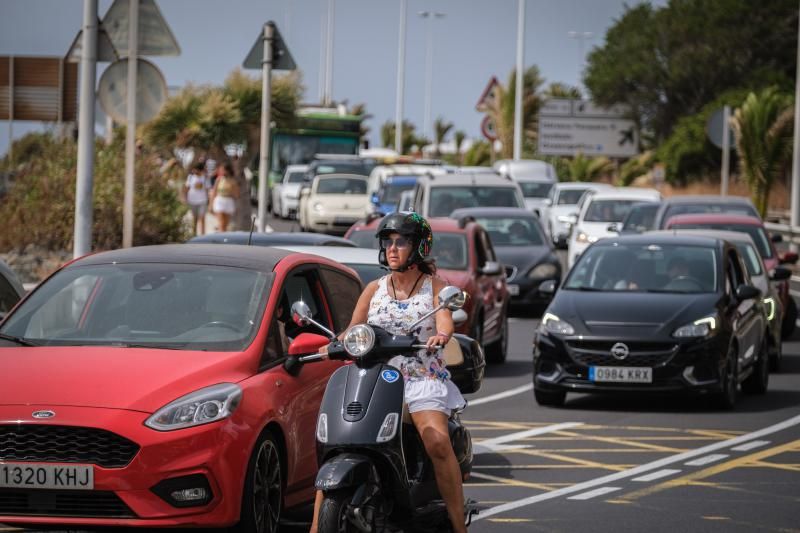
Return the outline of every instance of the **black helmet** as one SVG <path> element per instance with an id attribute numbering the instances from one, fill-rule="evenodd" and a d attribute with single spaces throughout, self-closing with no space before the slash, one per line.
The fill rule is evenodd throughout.
<path id="1" fill-rule="evenodd" d="M 392 233 L 397 233 L 412 240 L 413 248 L 406 265 L 400 270 L 405 270 L 412 264 L 422 263 L 430 253 L 433 242 L 432 230 L 428 222 L 417 213 L 397 212 L 384 217 L 377 229 L 376 236 L 379 240 L 386 237 Z M 379 261 L 383 266 L 388 266 L 385 248 L 380 243 Z"/>

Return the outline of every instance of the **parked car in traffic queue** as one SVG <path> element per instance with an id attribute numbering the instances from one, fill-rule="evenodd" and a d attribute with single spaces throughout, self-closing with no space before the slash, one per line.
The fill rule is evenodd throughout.
<path id="1" fill-rule="evenodd" d="M 308 165 L 288 165 L 284 174 L 283 180 L 272 187 L 272 211 L 283 219 L 296 217 L 299 202 L 300 192 L 303 184 L 307 179 Z"/>
<path id="2" fill-rule="evenodd" d="M 342 234 L 354 223 L 365 216 L 369 209 L 369 198 L 367 194 L 367 180 L 366 176 L 346 174 L 328 174 L 316 176 L 312 182 L 311 187 L 302 191 L 298 217 L 300 227 L 303 231 Z"/>
<path id="3" fill-rule="evenodd" d="M 271 232 L 265 233 L 241 231 L 231 231 L 229 232 L 217 232 L 193 237 L 186 243 L 193 244 L 230 244 L 264 246 L 302 245 L 311 246 L 356 247 L 352 241 L 341 237 L 318 233 L 290 232 Z"/>
<path id="4" fill-rule="evenodd" d="M 540 285 L 548 280 L 561 281 L 561 262 L 543 231 L 537 217 L 525 208 L 467 208 L 454 211 L 450 217 L 456 220 L 472 220 L 481 225 L 488 233 L 498 259 L 506 269 L 506 280 L 512 304 L 537 307 L 541 308 L 551 301 L 552 295 L 539 292 Z"/>
<path id="5" fill-rule="evenodd" d="M 643 234 L 604 239 L 592 245 L 580 257 L 543 316 L 534 338 L 533 363 L 534 398 L 542 405 L 562 405 L 568 392 L 689 392 L 713 395 L 722 408 L 732 408 L 736 402 L 739 384 L 747 393 L 765 393 L 769 381 L 768 320 L 760 291 L 754 287 L 736 246 L 729 242 L 711 237 Z"/>
<path id="6" fill-rule="evenodd" d="M 509 297 L 505 272 L 495 253 L 488 235 L 480 225 L 472 221 L 459 222 L 449 219 L 428 219 L 433 232 L 434 240 L 430 255 L 436 260 L 437 275 L 466 292 L 469 296 L 463 309 L 468 315 L 467 321 L 456 326 L 456 332 L 465 334 L 478 341 L 485 349 L 487 362 L 500 363 L 505 361 L 508 341 L 508 313 Z M 370 217 L 350 228 L 345 236 L 361 247 L 378 250 L 378 241 L 375 235 L 382 217 Z"/>
<path id="7" fill-rule="evenodd" d="M 347 325 L 363 286 L 351 269 L 317 256 L 261 247 L 194 244 L 138 247 L 89 255 L 68 264 L 37 287 L 0 325 L 0 476 L 3 480 L 0 523 L 85 528 L 132 526 L 148 530 L 159 527 L 229 527 L 246 533 L 277 532 L 284 510 L 312 502 L 316 472 L 315 421 L 327 379 L 343 363 L 332 361 L 307 366 L 292 374 L 283 367 L 291 341 L 301 333 L 318 333 L 291 321 L 291 303 L 301 300 L 311 308 L 315 319 L 331 330 L 342 331 Z M 318 336 L 310 354 L 329 341 Z"/>
<path id="8" fill-rule="evenodd" d="M 561 182 L 555 184 L 551 189 L 548 197 L 539 209 L 540 213 L 539 218 L 551 241 L 557 248 L 566 248 L 572 225 L 577 220 L 578 204 L 582 196 L 588 191 L 593 191 L 611 188 L 611 186 L 603 183 L 575 182 Z"/>

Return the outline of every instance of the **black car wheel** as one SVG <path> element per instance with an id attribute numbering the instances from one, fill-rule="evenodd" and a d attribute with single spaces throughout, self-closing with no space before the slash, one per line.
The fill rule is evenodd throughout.
<path id="1" fill-rule="evenodd" d="M 487 361 L 492 364 L 500 364 L 505 362 L 507 357 L 508 333 L 508 322 L 507 311 L 506 309 L 501 333 L 501 337 L 496 341 L 486 348 L 486 357 Z"/>
<path id="2" fill-rule="evenodd" d="M 560 407 L 565 403 L 566 395 L 566 391 L 545 391 L 535 388 L 534 389 L 534 396 L 537 403 L 542 406 Z"/>
<path id="3" fill-rule="evenodd" d="M 721 389 L 717 394 L 716 398 L 718 406 L 722 409 L 729 410 L 733 408 L 736 402 L 738 385 L 736 367 L 737 369 L 737 353 L 735 347 L 731 346 L 728 351 L 724 370 L 721 376 Z"/>
<path id="4" fill-rule="evenodd" d="M 281 459 L 277 441 L 270 432 L 266 431 L 259 437 L 249 462 L 242 502 L 241 521 L 237 528 L 237 533 L 278 533 L 279 525 L 283 504 L 283 484 Z"/>
<path id="5" fill-rule="evenodd" d="M 758 358 L 754 365 L 753 373 L 746 379 L 742 382 L 742 391 L 748 394 L 763 394 L 767 391 L 769 379 L 769 357 L 767 349 L 767 344 L 766 339 L 762 342 L 761 351 L 757 354 Z"/>
<path id="6" fill-rule="evenodd" d="M 791 337 L 796 326 L 796 321 L 798 317 L 798 309 L 793 297 L 789 296 L 789 302 L 784 314 L 782 324 L 781 338 L 785 340 Z"/>

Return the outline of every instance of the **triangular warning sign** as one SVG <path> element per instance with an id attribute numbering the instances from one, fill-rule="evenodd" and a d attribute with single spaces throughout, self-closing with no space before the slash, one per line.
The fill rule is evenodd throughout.
<path id="1" fill-rule="evenodd" d="M 271 21 L 267 23 L 273 25 L 272 60 L 272 70 L 296 70 L 296 65 L 291 54 L 274 22 Z M 261 69 L 264 55 L 263 28 L 244 61 L 243 66 L 249 69 Z"/>
<path id="2" fill-rule="evenodd" d="M 119 59 L 119 55 L 111 41 L 109 36 L 98 19 L 98 29 L 96 59 L 99 62 L 112 62 Z M 82 30 L 80 30 L 77 35 L 64 58 L 69 62 L 80 62 L 82 55 L 82 47 L 83 43 L 82 36 Z"/>
<path id="3" fill-rule="evenodd" d="M 171 30 L 159 10 L 154 0 L 139 0 L 138 25 L 138 56 L 159 56 L 180 55 L 180 48 Z M 124 57 L 128 56 L 129 5 L 129 0 L 115 0 L 104 17 L 102 23 L 119 54 Z"/>

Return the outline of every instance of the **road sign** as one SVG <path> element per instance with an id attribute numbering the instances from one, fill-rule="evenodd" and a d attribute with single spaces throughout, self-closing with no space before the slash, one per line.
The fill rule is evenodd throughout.
<path id="1" fill-rule="evenodd" d="M 295 70 L 296 66 L 295 62 L 277 27 L 273 22 L 272 55 L 272 70 Z M 250 69 L 261 69 L 264 56 L 264 37 L 262 31 L 257 38 L 254 44 L 251 48 L 243 63 L 244 67 Z"/>
<path id="2" fill-rule="evenodd" d="M 168 56 L 180 54 L 180 48 L 169 26 L 161 14 L 154 0 L 139 0 L 137 55 L 152 56 Z M 129 0 L 115 0 L 102 20 L 102 26 L 107 32 L 113 44 L 120 56 L 128 56 L 129 34 Z"/>
<path id="3" fill-rule="evenodd" d="M 146 123 L 156 116 L 167 99 L 167 86 L 163 76 L 159 69 L 149 61 L 139 58 L 137 67 L 136 104 L 136 124 Z M 104 72 L 100 80 L 98 88 L 98 98 L 104 111 L 116 121 L 120 123 L 127 123 L 127 100 L 128 86 L 127 82 L 128 66 L 128 58 L 113 62 Z"/>
<path id="4" fill-rule="evenodd" d="M 484 117 L 481 123 L 481 131 L 483 135 L 487 140 L 492 141 L 497 140 L 497 134 L 495 125 L 494 120 L 488 115 Z"/>
<path id="5" fill-rule="evenodd" d="M 706 123 L 706 132 L 709 139 L 714 145 L 723 150 L 723 137 L 724 107 L 721 107 L 712 113 Z M 731 140 L 735 139 L 733 131 L 729 124 L 728 128 L 729 139 Z M 730 148 L 734 150 L 736 149 L 735 143 L 731 143 Z"/>
<path id="6" fill-rule="evenodd" d="M 103 27 L 101 22 L 98 20 L 96 60 L 102 62 L 112 62 L 119 59 L 119 54 L 111 41 L 110 37 Z M 68 62 L 80 62 L 82 54 L 83 30 L 80 30 L 70 47 L 65 57 Z"/>
<path id="7" fill-rule="evenodd" d="M 482 93 L 476 105 L 476 110 L 480 112 L 486 112 L 493 104 L 496 100 L 496 89 L 499 85 L 497 78 L 493 76 L 489 81 Z"/>
<path id="8" fill-rule="evenodd" d="M 547 99 L 542 105 L 539 112 L 540 116 L 572 116 L 572 110 L 573 100 L 569 99 Z"/>
<path id="9" fill-rule="evenodd" d="M 589 101 L 569 99 L 552 99 L 545 102 L 540 110 L 538 144 L 539 153 L 549 155 L 574 155 L 581 153 L 591 156 L 630 157 L 638 155 L 638 137 L 634 121 L 624 118 L 625 109 L 620 106 L 609 108 L 600 107 Z"/>

